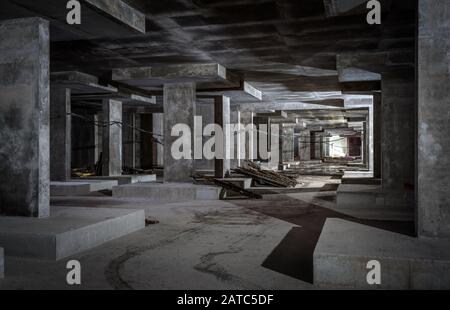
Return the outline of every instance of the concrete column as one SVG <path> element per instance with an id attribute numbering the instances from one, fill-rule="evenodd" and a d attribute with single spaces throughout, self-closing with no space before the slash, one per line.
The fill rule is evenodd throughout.
<path id="1" fill-rule="evenodd" d="M 222 152 L 223 159 L 217 158 L 215 160 L 215 178 L 221 178 L 225 177 L 230 170 L 230 160 L 229 156 L 231 155 L 230 148 L 230 138 L 229 134 L 226 129 L 228 124 L 230 124 L 230 99 L 225 96 L 218 96 L 214 98 L 214 116 L 215 124 L 220 125 L 223 129 L 224 134 L 222 144 L 221 146 L 218 145 L 219 141 L 216 139 L 216 152 Z"/>
<path id="2" fill-rule="evenodd" d="M 81 118 L 76 116 L 72 117 L 71 133 L 71 166 L 74 168 L 84 168 L 93 167 L 95 163 L 95 141 L 96 137 L 95 134 L 96 130 L 95 121 L 95 116 L 91 110 L 85 109 L 74 108 L 72 112 L 83 117 Z"/>
<path id="3" fill-rule="evenodd" d="M 135 130 L 129 126 L 136 127 L 135 117 L 135 113 L 123 113 L 123 117 L 122 136 L 123 142 L 122 140 L 123 163 L 123 167 L 135 169 L 136 167 L 136 163 L 135 161 L 136 157 L 135 155 L 136 151 L 135 134 Z"/>
<path id="4" fill-rule="evenodd" d="M 141 140 L 144 135 L 145 137 L 145 134 L 138 130 L 134 130 L 135 151 L 135 164 L 137 169 L 141 168 Z M 134 117 L 135 125 L 138 128 L 142 128 L 141 123 L 141 114 L 137 113 L 135 113 L 135 119 Z"/>
<path id="5" fill-rule="evenodd" d="M 300 134 L 300 143 L 299 150 L 300 160 L 303 161 L 307 161 L 311 160 L 311 151 L 310 146 L 311 148 L 311 141 L 310 143 L 311 138 L 311 134 L 309 130 L 302 130 Z"/>
<path id="6" fill-rule="evenodd" d="M 214 105 L 210 102 L 203 103 L 197 102 L 196 109 L 196 115 L 202 117 L 202 122 L 204 127 L 209 124 L 214 124 Z M 201 159 L 195 159 L 195 170 L 201 170 L 206 171 L 204 170 L 213 171 L 214 169 L 214 159 L 206 159 L 203 155 Z M 203 129 L 202 127 L 202 131 L 197 133 L 195 138 L 202 142 L 202 147 L 205 145 L 206 141 L 211 138 L 203 136 Z"/>
<path id="7" fill-rule="evenodd" d="M 140 138 L 140 147 L 141 169 L 148 170 L 153 168 L 153 149 L 151 135 L 145 133 L 141 133 Z M 152 132 L 153 128 L 153 114 L 147 114 L 141 114 L 141 128 L 148 132 Z"/>
<path id="8" fill-rule="evenodd" d="M 50 167 L 49 142 L 50 138 L 49 127 L 49 23 L 41 18 L 28 18 L 0 22 L 0 161 L 0 174 L 3 180 L 0 184 L 0 215 L 35 217 L 49 217 L 49 193 Z"/>
<path id="9" fill-rule="evenodd" d="M 241 151 L 241 139 L 240 135 L 238 131 L 234 131 L 231 138 L 233 142 L 232 146 L 230 145 L 232 148 L 233 153 L 232 154 L 233 159 L 230 160 L 230 168 L 232 169 L 236 168 L 241 165 L 241 161 L 239 158 Z M 231 110 L 233 111 L 230 111 L 230 124 L 237 125 L 241 124 L 241 115 L 240 111 L 235 110 Z"/>
<path id="10" fill-rule="evenodd" d="M 72 118 L 70 114 L 71 112 L 71 90 L 66 88 L 61 88 L 51 87 L 50 108 L 50 177 L 52 181 L 67 181 L 71 179 L 71 124 Z"/>
<path id="11" fill-rule="evenodd" d="M 381 119 L 381 94 L 376 92 L 373 96 L 373 127 L 372 125 L 373 131 L 373 164 L 374 178 L 381 178 Z"/>
<path id="12" fill-rule="evenodd" d="M 153 123 L 152 125 L 154 136 L 154 138 L 161 142 L 163 142 L 164 122 L 164 114 L 162 113 L 153 113 L 152 115 L 152 119 Z M 162 144 L 158 143 L 154 139 L 153 146 L 153 165 L 155 166 L 162 167 L 164 163 L 164 147 Z"/>
<path id="13" fill-rule="evenodd" d="M 195 83 L 174 83 L 164 85 L 164 144 L 165 148 L 164 153 L 164 182 L 192 182 L 192 176 L 194 165 L 193 142 L 194 117 L 195 113 L 196 89 Z M 172 144 L 180 137 L 171 135 L 172 129 L 177 124 L 185 124 L 191 129 L 191 154 L 190 158 L 180 159 L 173 158 L 171 151 Z"/>
<path id="14" fill-rule="evenodd" d="M 450 93 L 449 89 L 450 81 L 450 34 L 449 30 L 450 10 L 450 2 L 445 0 L 427 1 L 419 0 L 419 27 L 418 50 L 418 118 L 417 165 L 417 201 L 418 235 L 422 237 L 450 238 L 450 197 L 449 193 L 450 185 Z"/>
<path id="15" fill-rule="evenodd" d="M 102 172 L 104 176 L 117 176 L 122 174 L 122 129 L 120 124 L 122 121 L 122 102 L 110 99 L 103 100 L 103 118 L 105 125 L 103 129 L 103 158 L 102 156 L 103 163 Z"/>
<path id="16" fill-rule="evenodd" d="M 287 126 L 285 125 L 280 127 L 282 133 L 281 138 L 282 139 L 281 148 L 282 162 L 293 162 L 294 160 L 294 126 Z"/>
<path id="17" fill-rule="evenodd" d="M 384 192 L 405 192 L 405 203 L 408 198 L 408 194 L 405 190 L 410 189 L 410 195 L 412 199 L 413 193 L 412 189 L 414 182 L 414 166 L 415 110 L 415 85 L 413 72 L 392 71 L 383 73 L 382 84 L 382 111 L 383 115 L 382 130 L 382 183 Z"/>
<path id="18" fill-rule="evenodd" d="M 250 131 L 245 131 L 245 159 L 250 160 L 256 159 L 257 150 L 256 146 L 257 140 L 257 133 L 252 130 L 248 130 Z M 254 113 L 252 112 L 241 112 L 241 123 L 244 129 L 250 128 L 254 123 L 253 122 Z"/>
<path id="19" fill-rule="evenodd" d="M 100 125 L 102 122 L 102 118 L 103 120 L 101 113 L 96 113 L 98 114 L 94 114 L 93 118 L 94 118 L 94 129 L 94 143 L 95 147 L 94 152 L 94 162 L 97 163 L 100 158 L 100 154 L 102 151 L 102 126 Z"/>

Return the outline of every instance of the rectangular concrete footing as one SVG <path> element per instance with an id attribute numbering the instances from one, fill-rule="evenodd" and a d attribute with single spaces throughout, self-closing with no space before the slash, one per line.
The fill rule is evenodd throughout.
<path id="1" fill-rule="evenodd" d="M 136 184 L 132 184 L 113 187 L 113 197 L 122 198 L 144 198 L 155 201 L 168 202 L 190 201 L 195 200 L 219 200 L 220 188 L 218 187 L 201 185 L 197 185 L 189 183 L 140 183 Z"/>
<path id="2" fill-rule="evenodd" d="M 0 279 L 4 278 L 4 252 L 3 248 L 0 248 Z"/>
<path id="3" fill-rule="evenodd" d="M 86 195 L 92 192 L 104 190 L 111 190 L 113 187 L 118 185 L 118 180 L 73 180 L 65 182 L 50 182 L 50 192 L 51 196 L 75 196 Z"/>
<path id="4" fill-rule="evenodd" d="M 156 174 L 145 174 L 140 175 L 138 174 L 136 175 L 132 175 L 110 176 L 100 176 L 84 177 L 79 179 L 82 180 L 96 180 L 109 181 L 107 180 L 113 181 L 117 181 L 118 183 L 117 185 L 133 184 L 138 183 L 152 182 L 156 181 Z"/>
<path id="5" fill-rule="evenodd" d="M 5 250 L 6 255 L 11 256 L 47 260 L 58 260 L 84 251 L 113 239 L 118 238 L 141 229 L 145 227 L 145 210 L 138 210 L 99 208 L 65 207 L 51 207 L 51 217 L 44 219 L 17 217 L 0 217 L 0 244 Z"/>
<path id="6" fill-rule="evenodd" d="M 392 192 L 384 192 L 381 185 L 361 184 L 340 184 L 337 190 L 337 204 L 338 208 L 381 208 L 385 207 L 408 208 L 412 210 L 413 202 L 413 192 L 402 191 Z"/>
<path id="7" fill-rule="evenodd" d="M 327 219 L 314 252 L 314 284 L 319 287 L 326 288 L 373 289 L 450 289 L 450 255 L 449 240 L 427 240 L 415 238 L 371 227 L 339 219 Z M 367 276 L 370 270 L 367 266 L 368 262 L 375 260 L 380 263 L 380 273 L 381 285 L 370 285 L 367 280 Z"/>

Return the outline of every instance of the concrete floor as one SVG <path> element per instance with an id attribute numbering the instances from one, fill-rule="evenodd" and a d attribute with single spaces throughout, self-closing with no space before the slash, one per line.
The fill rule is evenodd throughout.
<path id="1" fill-rule="evenodd" d="M 167 204 L 158 204 L 142 200 L 118 199 L 99 194 L 86 197 L 54 197 L 52 205 L 67 206 L 130 208 L 144 208 L 147 215 L 158 220 L 158 224 L 150 225 L 142 230 L 70 258 L 57 262 L 39 261 L 5 257 L 5 279 L 0 281 L 0 289 L 312 289 L 312 254 L 326 217 L 339 217 L 407 234 L 411 233 L 413 224 L 408 222 L 362 221 L 329 209 L 335 205 L 335 192 L 339 179 L 328 176 L 309 176 L 301 179 L 305 182 L 302 188 L 286 190 L 282 193 L 269 193 L 261 200 L 197 201 Z M 82 286 L 71 287 L 66 284 L 66 263 L 71 259 L 80 260 L 82 268 Z"/>

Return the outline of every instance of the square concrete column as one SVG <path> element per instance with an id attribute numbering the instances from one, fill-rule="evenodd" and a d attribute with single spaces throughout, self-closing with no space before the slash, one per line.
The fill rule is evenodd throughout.
<path id="1" fill-rule="evenodd" d="M 417 197 L 418 235 L 423 237 L 450 238 L 450 97 L 449 87 L 450 83 L 450 35 L 449 31 L 450 9 L 450 2 L 445 0 L 427 1 L 419 0 L 419 28 L 418 51 L 418 119 L 417 166 Z"/>
<path id="2" fill-rule="evenodd" d="M 373 166 L 374 178 L 381 178 L 381 119 L 381 94 L 376 92 L 373 96 L 373 122 L 372 120 L 373 125 L 371 126 L 373 129 L 372 133 L 373 141 Z"/>
<path id="3" fill-rule="evenodd" d="M 231 154 L 230 149 L 230 137 L 228 132 L 227 134 L 227 129 L 230 122 L 230 99 L 225 96 L 218 96 L 214 98 L 214 120 L 216 124 L 222 127 L 223 131 L 223 139 L 221 147 L 217 143 L 221 142 L 216 139 L 216 157 L 218 152 L 221 152 L 223 158 L 216 158 L 215 160 L 215 177 L 220 178 L 225 177 L 230 170 L 230 158 Z"/>
<path id="4" fill-rule="evenodd" d="M 134 130 L 130 127 L 125 125 L 125 124 L 129 125 L 134 126 L 134 113 L 123 113 L 123 121 L 124 125 L 122 127 L 122 154 L 123 168 L 135 168 L 134 143 Z"/>
<path id="5" fill-rule="evenodd" d="M 307 161 L 311 160 L 311 134 L 309 130 L 303 130 L 300 132 L 299 145 L 299 156 L 301 161 Z"/>
<path id="6" fill-rule="evenodd" d="M 164 114 L 162 113 L 153 113 L 152 115 L 152 119 L 153 123 L 152 126 L 153 128 L 154 138 L 161 142 L 165 139 L 163 139 L 164 127 Z M 153 164 L 154 166 L 163 167 L 164 163 L 164 146 L 161 144 L 154 141 L 153 144 L 154 151 L 153 149 Z"/>
<path id="7" fill-rule="evenodd" d="M 201 116 L 202 118 L 203 127 L 207 126 L 209 124 L 214 124 L 215 120 L 214 119 L 214 105 L 210 102 L 196 102 L 196 116 Z M 213 171 L 215 163 L 214 164 L 214 159 L 207 159 L 203 155 L 202 158 L 195 160 L 195 169 L 196 171 L 200 170 L 205 171 L 205 170 L 209 171 Z M 206 142 L 211 137 L 203 136 L 203 129 L 201 131 L 195 132 L 195 139 L 201 142 L 202 148 Z"/>
<path id="8" fill-rule="evenodd" d="M 234 144 L 229 147 L 231 147 L 233 152 L 230 154 L 234 157 L 230 161 L 230 168 L 232 169 L 236 168 L 241 165 L 241 160 L 239 157 L 241 153 L 241 139 L 240 132 L 238 131 L 234 131 L 231 138 L 233 143 Z M 230 124 L 232 124 L 240 127 L 235 127 L 236 129 L 240 128 L 241 120 L 241 115 L 240 111 L 236 110 L 231 110 L 230 113 Z"/>
<path id="9" fill-rule="evenodd" d="M 196 95 L 196 87 L 195 83 L 170 83 L 164 85 L 164 173 L 164 182 L 192 182 L 192 177 L 194 165 L 193 142 L 193 137 Z M 190 158 L 175 159 L 172 155 L 171 149 L 172 145 L 180 136 L 172 136 L 172 128 L 178 124 L 182 124 L 186 125 L 190 128 L 191 140 L 190 150 L 191 150 Z"/>
<path id="10" fill-rule="evenodd" d="M 102 137 L 103 143 L 103 155 L 102 159 L 103 163 L 102 172 L 103 176 L 117 176 L 122 175 L 122 102 L 110 99 L 105 99 L 103 102 L 103 110 L 102 112 L 104 124 Z"/>
<path id="11" fill-rule="evenodd" d="M 49 217 L 49 197 L 50 163 L 49 147 L 50 143 L 49 120 L 49 23 L 41 18 L 27 18 L 0 22 L 0 154 L 0 174 L 2 178 L 0 185 L 0 215 L 35 217 Z"/>
<path id="12" fill-rule="evenodd" d="M 242 127 L 243 132 L 241 134 L 241 139 L 244 139 L 243 146 L 245 146 L 245 160 L 252 160 L 256 159 L 257 153 L 257 135 L 256 126 L 254 126 L 254 112 L 240 112 L 240 116 Z"/>
<path id="13" fill-rule="evenodd" d="M 289 126 L 283 125 L 285 126 L 280 126 L 281 136 L 281 145 L 280 143 L 281 151 L 281 155 L 282 159 L 279 161 L 284 162 L 293 162 L 294 160 L 294 126 Z"/>
<path id="14" fill-rule="evenodd" d="M 141 169 L 148 170 L 153 168 L 153 146 L 152 135 L 145 133 L 141 133 L 140 138 L 140 155 Z M 153 132 L 153 114 L 146 113 L 140 115 L 140 128 L 148 132 Z"/>
<path id="15" fill-rule="evenodd" d="M 412 198 L 412 189 L 414 185 L 414 169 L 415 109 L 415 85 L 413 72 L 404 72 L 400 71 L 383 72 L 382 81 L 382 112 L 383 116 L 382 127 L 382 181 L 383 191 L 388 192 L 405 192 L 405 204 L 407 199 L 406 189 L 410 189 L 411 193 L 409 200 Z"/>
<path id="16" fill-rule="evenodd" d="M 72 124 L 71 109 L 71 90 L 67 88 L 63 88 L 51 87 L 50 106 L 50 171 L 50 177 L 52 181 L 67 181 L 71 179 L 71 128 Z"/>

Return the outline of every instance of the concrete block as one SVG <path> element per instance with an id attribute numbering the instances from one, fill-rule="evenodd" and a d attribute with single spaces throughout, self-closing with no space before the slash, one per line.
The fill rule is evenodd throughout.
<path id="1" fill-rule="evenodd" d="M 3 248 L 0 248 L 0 279 L 4 278 L 4 252 Z"/>
<path id="2" fill-rule="evenodd" d="M 132 184 L 139 183 L 152 182 L 156 181 L 156 174 L 148 174 L 144 175 L 132 175 L 110 176 L 100 176 L 84 177 L 79 180 L 87 180 L 91 181 L 92 180 L 113 181 L 117 181 L 117 184 L 113 185 L 114 186 L 119 185 Z"/>
<path id="3" fill-rule="evenodd" d="M 367 207 L 365 208 L 373 207 L 377 207 L 377 198 L 382 193 L 381 186 L 377 185 L 348 184 L 342 184 L 338 186 L 337 195 L 337 204 L 339 208 L 346 208 L 353 207 L 360 208 Z"/>
<path id="4" fill-rule="evenodd" d="M 220 187 L 198 185 L 187 183 L 139 183 L 137 184 L 133 184 L 117 186 L 113 187 L 113 197 L 122 198 L 144 198 L 156 201 L 165 202 L 190 201 L 195 200 L 215 200 L 219 199 Z"/>
<path id="5" fill-rule="evenodd" d="M 144 210 L 70 207 L 51 207 L 51 216 L 46 219 L 41 219 L 17 217 L 0 217 L 0 243 L 9 256 L 48 260 L 58 260 L 81 252 L 111 240 L 139 230 L 145 227 L 145 214 Z"/>
<path id="6" fill-rule="evenodd" d="M 118 180 L 73 180 L 66 182 L 50 182 L 50 190 L 51 196 L 73 196 L 86 195 L 93 192 L 104 190 L 111 190 L 113 187 L 118 185 Z"/>
<path id="7" fill-rule="evenodd" d="M 363 225 L 339 219 L 327 219 L 313 255 L 314 265 L 314 284 L 320 287 L 332 288 L 373 289 L 450 289 L 450 249 L 448 245 L 448 240 L 437 240 L 419 239 Z M 381 285 L 368 285 L 367 280 L 367 275 L 369 271 L 366 267 L 369 260 L 376 260 L 380 262 L 381 268 Z"/>

